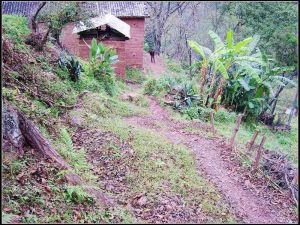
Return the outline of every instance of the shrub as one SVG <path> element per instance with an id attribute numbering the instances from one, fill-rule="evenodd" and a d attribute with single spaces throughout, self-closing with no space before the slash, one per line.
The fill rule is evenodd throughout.
<path id="1" fill-rule="evenodd" d="M 94 203 L 94 199 L 89 194 L 84 191 L 82 187 L 78 186 L 70 186 L 66 188 L 65 198 L 67 202 L 82 203 L 86 203 L 90 204 Z"/>
<path id="2" fill-rule="evenodd" d="M 150 78 L 145 84 L 144 89 L 144 93 L 150 95 L 155 95 L 159 93 L 163 90 L 163 87 L 160 85 L 159 85 L 158 81 L 154 78 Z"/>
<path id="3" fill-rule="evenodd" d="M 201 107 L 199 106 L 195 106 L 187 108 L 186 108 L 181 111 L 182 113 L 186 115 L 191 119 L 199 119 L 206 122 L 210 120 L 210 114 L 213 110 L 213 109 Z"/>
<path id="4" fill-rule="evenodd" d="M 26 47 L 24 44 L 24 40 L 26 36 L 30 33 L 30 29 L 28 27 L 28 21 L 26 17 L 11 15 L 3 15 L 2 18 L 2 22 L 3 36 L 15 41 L 17 47 L 24 50 Z"/>
<path id="5" fill-rule="evenodd" d="M 59 60 L 59 64 L 62 69 L 67 70 L 68 70 L 70 77 L 72 81 L 77 81 L 79 80 L 79 76 L 82 70 L 82 66 L 79 61 L 75 59 L 75 57 L 68 55 L 62 53 Z"/>
<path id="6" fill-rule="evenodd" d="M 126 70 L 126 76 L 128 80 L 129 78 L 129 80 L 134 82 L 137 83 L 141 84 L 142 83 L 146 80 L 146 78 L 142 71 L 138 69 L 132 68 L 127 67 Z"/>
<path id="7" fill-rule="evenodd" d="M 90 48 L 90 56 L 89 67 L 90 73 L 92 73 L 94 77 L 96 77 L 99 81 L 103 83 L 106 91 L 109 95 L 114 95 L 115 93 L 115 76 L 114 71 L 112 65 L 118 62 L 118 55 L 116 55 L 116 50 L 109 47 L 104 46 L 102 43 L 97 44 L 97 42 L 95 38 L 93 38 Z"/>
<path id="8" fill-rule="evenodd" d="M 169 70 L 176 73 L 182 73 L 183 71 L 183 70 L 180 65 L 179 65 L 175 62 L 169 59 L 167 59 L 167 65 Z"/>
<path id="9" fill-rule="evenodd" d="M 236 118 L 236 113 L 232 112 L 229 112 L 225 109 L 222 108 L 220 109 L 216 112 L 214 117 L 215 121 L 223 123 L 234 123 L 234 122 Z"/>
<path id="10" fill-rule="evenodd" d="M 150 47 L 148 43 L 146 41 L 144 44 L 144 51 L 149 52 L 150 51 Z"/>

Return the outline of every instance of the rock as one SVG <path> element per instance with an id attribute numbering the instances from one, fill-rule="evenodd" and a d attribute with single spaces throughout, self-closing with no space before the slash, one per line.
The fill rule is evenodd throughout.
<path id="1" fill-rule="evenodd" d="M 3 141 L 3 148 L 4 150 L 8 150 L 12 148 L 16 150 L 22 155 L 23 155 L 23 147 L 25 143 L 25 139 L 19 127 L 19 120 L 17 112 L 11 107 L 8 107 L 10 106 L 4 104 L 2 109 L 3 127 L 2 125 Z"/>
<path id="2" fill-rule="evenodd" d="M 142 196 L 137 202 L 137 203 L 139 206 L 143 206 L 146 205 L 147 201 L 147 197 L 146 196 Z"/>

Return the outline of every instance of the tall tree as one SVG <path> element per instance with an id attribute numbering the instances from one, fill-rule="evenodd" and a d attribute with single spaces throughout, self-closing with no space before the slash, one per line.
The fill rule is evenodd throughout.
<path id="1" fill-rule="evenodd" d="M 159 54 L 161 53 L 161 46 L 162 36 L 165 30 L 165 27 L 166 23 L 172 14 L 173 14 L 179 10 L 184 10 L 189 3 L 187 2 L 147 2 L 149 10 L 150 10 L 150 19 L 149 24 L 151 24 L 150 29 L 148 36 L 152 37 L 156 53 Z"/>
<path id="2" fill-rule="evenodd" d="M 298 58 L 298 2 L 228 2 L 223 5 L 224 14 L 233 16 L 237 19 L 234 31 L 241 34 L 241 39 L 245 37 L 256 33 L 260 35 L 261 39 L 259 46 L 269 54 L 271 54 L 281 65 L 288 66 L 296 66 Z"/>

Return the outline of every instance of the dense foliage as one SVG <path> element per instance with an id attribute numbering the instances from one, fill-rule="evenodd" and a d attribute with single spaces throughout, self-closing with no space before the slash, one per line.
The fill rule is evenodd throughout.
<path id="1" fill-rule="evenodd" d="M 79 79 L 80 74 L 83 69 L 82 70 L 82 66 L 79 61 L 75 59 L 75 57 L 68 55 L 62 53 L 59 60 L 59 64 L 61 68 L 66 70 L 69 72 L 71 80 L 74 81 L 78 81 Z"/>
<path id="2" fill-rule="evenodd" d="M 269 57 L 260 51 L 256 46 L 259 41 L 259 36 L 249 37 L 235 44 L 232 30 L 227 32 L 225 43 L 215 32 L 210 31 L 209 34 L 213 41 L 215 46 L 214 51 L 200 45 L 196 42 L 192 41 L 188 42 L 191 48 L 202 57 L 201 63 L 200 92 L 202 99 L 202 105 L 212 105 L 217 110 L 217 104 L 222 103 L 238 112 L 242 112 L 246 115 L 255 116 L 259 115 L 269 100 L 273 95 L 273 88 L 275 84 L 282 85 L 286 85 L 281 81 L 286 81 L 293 84 L 293 82 L 286 78 L 283 73 L 292 71 L 294 67 L 275 67 L 274 60 Z"/>
<path id="3" fill-rule="evenodd" d="M 22 48 L 23 49 L 25 48 L 20 46 L 24 45 L 24 37 L 30 33 L 30 29 L 27 26 L 28 20 L 24 17 L 17 17 L 13 15 L 2 15 L 2 28 L 3 36 L 15 41 L 16 45 Z"/>
<path id="4" fill-rule="evenodd" d="M 115 76 L 114 71 L 112 65 L 118 62 L 118 55 L 116 55 L 116 50 L 110 47 L 106 47 L 101 43 L 96 44 L 98 43 L 94 37 L 93 39 L 90 46 L 88 45 L 90 49 L 89 68 L 89 73 L 90 73 L 100 81 L 103 82 L 106 91 L 111 95 L 115 94 L 114 93 Z"/>
<path id="5" fill-rule="evenodd" d="M 297 66 L 298 52 L 297 48 L 298 44 L 298 2 L 230 2 L 230 3 L 224 4 L 222 10 L 227 14 L 234 16 L 238 19 L 237 23 L 236 30 L 242 37 L 246 37 L 255 33 L 261 35 L 261 40 L 259 44 L 267 53 L 272 55 L 281 65 L 290 66 Z"/>

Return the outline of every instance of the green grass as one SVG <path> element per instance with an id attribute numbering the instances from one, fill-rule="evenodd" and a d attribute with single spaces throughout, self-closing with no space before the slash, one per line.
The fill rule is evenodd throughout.
<path id="1" fill-rule="evenodd" d="M 164 60 L 167 66 L 169 71 L 176 73 L 183 73 L 185 72 L 181 66 L 179 65 L 181 64 L 169 58 L 165 57 Z"/>
<path id="2" fill-rule="evenodd" d="M 26 17 L 11 15 L 3 15 L 2 18 L 3 36 L 10 39 L 14 40 L 18 49 L 22 51 L 28 50 L 27 49 L 27 47 L 24 42 L 25 37 L 30 34 L 30 30 L 28 27 L 28 21 Z"/>
<path id="3" fill-rule="evenodd" d="M 138 168 L 137 172 L 132 172 L 127 178 L 131 188 L 129 192 L 133 195 L 145 191 L 148 197 L 155 196 L 162 192 L 176 193 L 183 197 L 186 204 L 202 204 L 204 212 L 217 217 L 228 215 L 219 219 L 222 221 L 230 221 L 234 218 L 228 212 L 222 201 L 221 197 L 211 184 L 200 176 L 197 172 L 194 159 L 190 151 L 183 146 L 174 146 L 165 138 L 151 130 L 135 127 L 131 127 L 127 124 L 119 117 L 104 117 L 98 112 L 89 112 L 86 106 L 84 111 L 77 110 L 72 112 L 85 119 L 84 126 L 93 129 L 99 129 L 111 132 L 117 135 L 124 141 L 129 141 L 137 155 L 136 161 L 132 162 L 130 167 Z M 220 204 L 222 207 L 216 207 Z"/>
<path id="4" fill-rule="evenodd" d="M 259 144 L 263 135 L 267 136 L 266 137 L 265 148 L 270 150 L 277 151 L 287 154 L 288 158 L 296 167 L 298 163 L 298 117 L 293 117 L 292 121 L 291 132 L 284 131 L 272 132 L 268 127 L 261 123 L 251 123 L 253 124 L 242 123 L 237 134 L 235 141 L 236 144 L 239 148 L 244 149 L 247 142 L 251 139 L 255 129 L 259 129 L 259 134 L 256 140 L 256 144 Z M 229 112 L 225 109 L 221 109 L 215 113 L 215 129 L 221 134 L 230 140 L 233 131 L 235 127 L 236 114 L 233 112 Z M 205 132 L 197 131 L 197 129 L 190 128 L 186 131 L 193 133 L 197 133 L 209 137 L 210 135 Z M 205 114 L 199 119 L 203 122 L 209 124 L 209 114 Z M 186 117 L 185 115 L 181 115 L 174 113 L 174 117 L 180 120 L 184 120 Z"/>
<path id="5" fill-rule="evenodd" d="M 147 110 L 141 106 L 147 107 L 148 103 L 146 102 L 142 99 L 139 101 L 138 99 L 135 103 L 121 101 L 118 97 L 113 97 L 106 95 L 102 93 L 94 93 L 84 97 L 84 102 L 85 108 L 89 109 L 91 112 L 96 114 L 101 117 L 122 116 L 145 115 L 147 114 Z"/>
<path id="6" fill-rule="evenodd" d="M 139 69 L 131 68 L 126 68 L 126 78 L 131 81 L 136 83 L 141 84 L 147 80 L 145 79 L 147 79 L 145 74 Z"/>
<path id="7" fill-rule="evenodd" d="M 79 175 L 89 182 L 95 182 L 97 178 L 91 173 L 91 166 L 86 160 L 86 153 L 84 149 L 82 148 L 78 150 L 79 149 L 74 149 L 72 140 L 68 131 L 66 128 L 61 128 L 60 131 L 60 139 L 57 139 L 54 143 L 56 147 L 56 148 L 60 154 L 73 168 L 75 173 Z"/>

